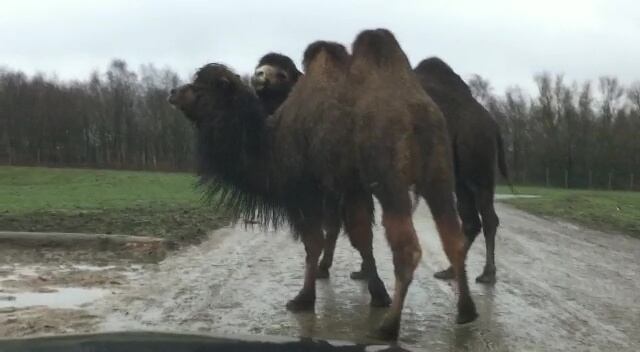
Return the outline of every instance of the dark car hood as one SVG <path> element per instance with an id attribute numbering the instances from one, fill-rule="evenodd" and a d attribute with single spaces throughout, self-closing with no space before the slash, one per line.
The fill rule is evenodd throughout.
<path id="1" fill-rule="evenodd" d="M 149 332 L 120 332 L 113 333 L 78 335 L 9 339 L 0 339 L 0 351 L 5 352 L 120 352 L 201 352 L 209 351 L 228 352 L 316 352 L 365 352 L 404 351 L 408 350 L 393 346 L 375 345 L 363 345 L 344 342 L 319 340 L 305 338 L 295 339 L 259 336 L 246 336 L 222 337 L 207 335 L 192 335 Z"/>

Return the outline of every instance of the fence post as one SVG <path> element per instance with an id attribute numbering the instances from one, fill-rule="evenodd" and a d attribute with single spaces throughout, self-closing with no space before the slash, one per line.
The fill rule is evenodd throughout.
<path id="1" fill-rule="evenodd" d="M 632 172 L 630 175 L 630 184 L 629 188 L 631 192 L 632 191 L 634 190 L 634 175 Z"/>
<path id="2" fill-rule="evenodd" d="M 588 176 L 588 188 L 591 189 L 592 187 L 592 171 L 590 168 Z"/>
<path id="3" fill-rule="evenodd" d="M 566 168 L 564 171 L 564 180 L 565 188 L 569 189 L 568 178 L 568 171 Z"/>
<path id="4" fill-rule="evenodd" d="M 613 173 L 611 172 L 609 172 L 608 185 L 608 189 L 611 190 L 612 188 L 612 183 Z"/>
<path id="5" fill-rule="evenodd" d="M 550 186 L 549 173 L 549 168 L 547 167 L 545 171 L 546 171 L 546 187 L 549 187 Z"/>

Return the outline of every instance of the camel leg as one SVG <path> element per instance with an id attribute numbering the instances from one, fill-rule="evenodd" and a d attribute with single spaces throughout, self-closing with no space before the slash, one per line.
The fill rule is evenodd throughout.
<path id="1" fill-rule="evenodd" d="M 330 274 L 330 269 L 332 265 L 336 244 L 340 231 L 339 219 L 336 217 L 335 219 L 331 219 L 330 223 L 325 223 L 325 236 L 324 247 L 323 251 L 322 258 L 319 265 L 317 277 L 319 279 L 324 279 L 329 278 Z"/>
<path id="2" fill-rule="evenodd" d="M 370 267 L 369 263 L 366 262 L 364 258 L 362 258 L 361 267 L 360 265 L 360 270 L 351 272 L 350 275 L 350 279 L 359 281 L 361 280 L 365 280 L 369 277 L 370 273 L 369 274 Z"/>
<path id="3" fill-rule="evenodd" d="M 382 323 L 379 329 L 380 337 L 386 339 L 397 339 L 399 333 L 401 318 L 401 314 L 408 289 L 413 279 L 413 274 L 421 258 L 421 250 L 411 217 L 410 206 L 410 201 L 406 212 L 397 212 L 392 209 L 386 209 L 383 203 L 383 224 L 388 242 L 392 250 L 395 276 L 395 285 L 394 294 L 391 306 Z"/>
<path id="4" fill-rule="evenodd" d="M 350 236 L 352 246 L 358 250 L 361 256 L 362 261 L 359 271 L 351 272 L 350 277 L 353 280 L 369 280 L 369 283 L 372 275 L 378 276 L 374 257 L 372 253 L 372 238 L 371 225 L 373 222 L 373 214 L 374 210 L 372 200 L 373 199 L 369 198 L 370 202 L 367 206 L 370 212 L 370 218 L 368 228 L 369 228 L 368 237 L 356 238 L 359 243 L 354 243 L 354 239 Z M 359 245 L 363 247 L 363 249 L 358 249 Z M 385 306 L 390 305 L 390 298 L 389 301 Z"/>
<path id="5" fill-rule="evenodd" d="M 355 271 L 350 274 L 350 278 L 354 280 L 365 280 L 369 278 L 370 272 L 372 268 L 371 263 L 367 262 L 366 257 L 362 257 L 361 267 L 359 271 Z M 413 197 L 412 202 L 411 212 L 414 213 L 419 205 L 420 197 L 416 194 L 414 199 Z M 375 263 L 373 263 L 373 270 L 375 270 Z M 411 193 L 415 193 L 415 192 L 412 188 Z"/>
<path id="6" fill-rule="evenodd" d="M 499 221 L 498 217 L 495 211 L 494 206 L 493 187 L 490 187 L 478 192 L 477 199 L 477 206 L 482 217 L 482 226 L 485 239 L 486 249 L 486 259 L 485 266 L 481 275 L 476 278 L 476 282 L 488 284 L 495 283 L 496 279 L 495 252 L 495 238 Z"/>
<path id="7" fill-rule="evenodd" d="M 366 267 L 365 273 L 367 273 L 368 288 L 371 296 L 370 305 L 374 307 L 387 307 L 391 304 L 391 300 L 382 281 L 379 276 L 377 271 L 375 259 L 373 254 L 372 243 L 373 235 L 371 226 L 373 221 L 373 201 L 370 195 L 365 194 L 357 197 L 348 197 L 345 203 L 345 225 L 348 236 L 353 247 L 357 249 L 363 259 L 363 262 Z"/>
<path id="8" fill-rule="evenodd" d="M 445 252 L 451 264 L 457 283 L 459 296 L 457 305 L 458 313 L 456 321 L 461 324 L 473 321 L 478 317 L 475 305 L 471 297 L 466 274 L 465 264 L 467 248 L 456 210 L 455 209 L 452 195 L 450 191 L 451 187 L 447 187 L 449 181 L 434 179 L 426 185 L 424 196 L 429 206 L 435 222 Z"/>
<path id="9" fill-rule="evenodd" d="M 318 267 L 318 262 L 324 242 L 321 223 L 316 225 L 310 226 L 308 225 L 304 227 L 304 230 L 300 231 L 302 240 L 305 247 L 306 254 L 305 265 L 305 274 L 303 287 L 297 295 L 287 303 L 286 308 L 292 312 L 313 310 L 315 305 L 316 291 L 316 279 Z"/>
<path id="10" fill-rule="evenodd" d="M 456 187 L 457 207 L 460 216 L 465 237 L 465 251 L 467 254 L 469 250 L 481 229 L 481 223 L 476 206 L 476 201 L 472 190 L 467 186 L 459 182 Z M 451 280 L 455 278 L 453 267 L 450 266 L 446 269 L 435 273 L 433 277 L 443 280 Z"/>

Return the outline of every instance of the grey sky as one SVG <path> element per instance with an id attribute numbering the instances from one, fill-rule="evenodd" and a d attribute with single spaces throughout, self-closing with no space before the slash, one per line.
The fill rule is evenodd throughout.
<path id="1" fill-rule="evenodd" d="M 250 73 L 260 56 L 271 50 L 290 55 L 298 64 L 305 46 L 316 39 L 334 40 L 349 45 L 360 29 L 386 26 L 395 33 L 414 65 L 424 57 L 436 55 L 444 59 L 465 78 L 475 72 L 489 79 L 500 94 L 507 86 L 517 84 L 529 89 L 533 86 L 532 75 L 543 70 L 564 74 L 570 80 L 594 79 L 605 74 L 618 76 L 625 84 L 640 79 L 640 1 L 623 0 L 449 1 L 347 1 L 335 0 L 313 1 L 207 1 L 113 0 L 106 1 L 0 0 L 0 65 L 32 73 L 36 71 L 55 72 L 61 79 L 84 78 L 93 68 L 104 69 L 112 58 L 123 58 L 134 68 L 143 63 L 153 62 L 158 66 L 169 66 L 184 76 L 193 72 L 196 67 L 208 62 L 223 62 L 233 67 L 240 73 Z"/>

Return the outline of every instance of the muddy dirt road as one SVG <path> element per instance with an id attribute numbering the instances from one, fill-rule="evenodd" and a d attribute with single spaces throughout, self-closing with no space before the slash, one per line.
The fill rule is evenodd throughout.
<path id="1" fill-rule="evenodd" d="M 481 316 L 478 322 L 465 326 L 454 325 L 454 295 L 450 284 L 432 279 L 433 272 L 445 266 L 446 261 L 426 208 L 422 205 L 416 214 L 416 226 L 420 234 L 424 257 L 408 296 L 400 341 L 401 345 L 437 351 L 603 350 L 640 351 L 640 241 L 623 235 L 609 235 L 535 217 L 506 206 L 498 206 L 502 222 L 497 244 L 499 280 L 494 288 L 472 283 L 472 289 Z M 359 259 L 344 238 L 339 243 L 331 279 L 320 283 L 315 314 L 293 314 L 286 311 L 283 304 L 297 292 L 302 283 L 303 247 L 293 244 L 286 233 L 257 233 L 240 229 L 225 229 L 217 232 L 206 242 L 169 258 L 133 281 L 127 292 L 102 301 L 96 309 L 104 317 L 99 329 L 156 329 L 178 331 L 307 336 L 367 342 L 366 333 L 377 324 L 384 311 L 367 307 L 369 298 L 365 285 L 348 279 L 349 272 L 359 264 Z M 381 275 L 390 290 L 394 282 L 389 251 L 378 226 L 375 246 Z M 467 267 L 473 278 L 482 271 L 483 244 L 481 240 L 473 250 Z"/>
<path id="2" fill-rule="evenodd" d="M 587 230 L 568 224 L 540 219 L 504 205 L 497 206 L 502 223 L 497 240 L 498 283 L 493 287 L 470 283 L 480 315 L 478 322 L 458 327 L 454 322 L 454 294 L 450 284 L 432 279 L 433 273 L 447 264 L 426 206 L 421 205 L 414 216 L 424 255 L 408 295 L 399 344 L 416 350 L 443 351 L 603 350 L 640 351 L 640 240 L 621 235 L 613 235 Z M 291 314 L 283 306 L 302 285 L 304 249 L 300 243 L 293 243 L 287 233 L 261 233 L 239 228 L 219 230 L 201 245 L 181 250 L 160 263 L 137 266 L 134 273 L 126 266 L 108 269 L 109 278 L 117 277 L 117 285 L 111 285 L 108 293 L 81 307 L 90 318 L 85 325 L 77 324 L 70 331 L 107 331 L 127 329 L 226 334 L 258 334 L 292 336 L 307 336 L 371 343 L 365 335 L 379 323 L 384 310 L 368 308 L 369 297 L 365 284 L 349 280 L 349 273 L 359 265 L 359 258 L 344 237 L 339 241 L 331 279 L 319 283 L 316 313 Z M 393 277 L 390 255 L 381 228 L 375 228 L 375 249 L 381 275 L 391 293 Z M 481 239 L 473 248 L 467 266 L 472 280 L 482 271 L 484 244 Z"/>

